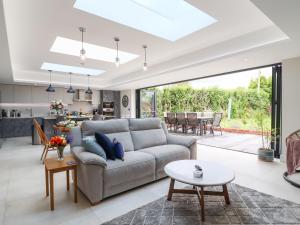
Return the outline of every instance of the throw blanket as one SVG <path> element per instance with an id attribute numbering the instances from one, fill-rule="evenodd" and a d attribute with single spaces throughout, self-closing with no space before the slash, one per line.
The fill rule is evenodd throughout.
<path id="1" fill-rule="evenodd" d="M 300 165 L 300 140 L 298 139 L 287 138 L 286 142 L 287 146 L 287 159 L 286 159 L 288 174 L 290 175 L 296 172 L 296 170 Z"/>

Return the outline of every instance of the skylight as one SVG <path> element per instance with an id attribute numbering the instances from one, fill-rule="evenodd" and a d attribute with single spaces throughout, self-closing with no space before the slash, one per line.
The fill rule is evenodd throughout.
<path id="1" fill-rule="evenodd" d="M 104 18 L 139 30 L 151 34 L 171 41 L 175 41 L 216 22 L 216 19 L 196 8 L 183 0 L 107 0 L 76 0 L 74 7 L 78 9 Z"/>
<path id="2" fill-rule="evenodd" d="M 105 72 L 104 70 L 99 70 L 82 67 L 77 67 L 65 65 L 59 64 L 50 63 L 44 62 L 41 67 L 42 70 L 50 70 L 58 72 L 68 73 L 71 72 L 75 74 L 89 75 L 96 76 L 101 74 Z"/>
<path id="3" fill-rule="evenodd" d="M 81 42 L 79 41 L 61 37 L 57 37 L 50 50 L 50 51 L 54 52 L 59 53 L 76 56 L 79 56 L 81 48 Z M 116 50 L 87 43 L 84 43 L 83 45 L 86 52 L 86 57 L 92 59 L 110 62 L 115 62 L 116 54 Z M 120 63 L 123 64 L 128 62 L 138 57 L 138 55 L 122 51 L 119 51 L 119 53 Z"/>

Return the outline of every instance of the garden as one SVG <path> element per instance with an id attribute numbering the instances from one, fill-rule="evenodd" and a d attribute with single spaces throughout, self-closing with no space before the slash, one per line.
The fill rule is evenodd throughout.
<path id="1" fill-rule="evenodd" d="M 202 88 L 193 88 L 189 82 L 158 87 L 149 89 L 147 90 L 155 90 L 156 94 L 156 116 L 157 116 L 163 119 L 164 112 L 223 112 L 222 128 L 233 128 L 239 130 L 257 131 L 260 132 L 263 126 L 264 130 L 269 130 L 271 126 L 271 119 L 272 77 L 261 76 L 255 79 L 252 79 L 247 87 L 242 87 L 231 89 L 224 89 L 216 87 Z M 151 95 L 144 94 L 143 98 L 151 98 Z M 149 108 L 149 106 L 144 106 L 145 108 Z M 150 102 L 146 100 L 145 102 Z"/>

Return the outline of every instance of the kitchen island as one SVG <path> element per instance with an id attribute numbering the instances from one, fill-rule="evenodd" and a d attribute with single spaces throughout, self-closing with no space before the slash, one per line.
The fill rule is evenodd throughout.
<path id="1" fill-rule="evenodd" d="M 5 138 L 22 137 L 31 136 L 32 138 L 32 143 L 35 144 L 40 144 L 38 134 L 33 125 L 33 119 L 36 119 L 39 124 L 40 124 L 42 129 L 49 140 L 55 133 L 53 126 L 58 122 L 56 116 L 37 116 L 35 117 L 3 117 L 0 121 L 0 138 Z M 72 116 L 67 119 L 78 121 L 88 120 L 92 117 L 90 116 Z"/>

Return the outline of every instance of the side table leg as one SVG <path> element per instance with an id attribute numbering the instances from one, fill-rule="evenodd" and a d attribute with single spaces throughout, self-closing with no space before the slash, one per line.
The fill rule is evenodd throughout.
<path id="1" fill-rule="evenodd" d="M 66 173 L 66 177 L 67 187 L 67 191 L 69 191 L 70 187 L 69 174 L 69 170 L 67 170 Z"/>
<path id="2" fill-rule="evenodd" d="M 77 203 L 77 167 L 75 167 L 73 171 L 74 171 L 74 202 Z"/>
<path id="3" fill-rule="evenodd" d="M 230 204 L 229 194 L 228 193 L 227 185 L 225 183 L 223 186 L 223 191 L 226 204 Z"/>
<path id="4" fill-rule="evenodd" d="M 46 196 L 49 196 L 49 177 L 48 172 L 45 166 L 45 178 L 46 192 Z"/>
<path id="5" fill-rule="evenodd" d="M 172 200 L 172 195 L 173 193 L 175 180 L 171 178 L 170 183 L 168 195 L 167 200 L 170 201 Z"/>
<path id="6" fill-rule="evenodd" d="M 52 212 L 54 209 L 54 189 L 53 178 L 53 174 L 54 173 L 50 172 L 50 205 Z"/>

